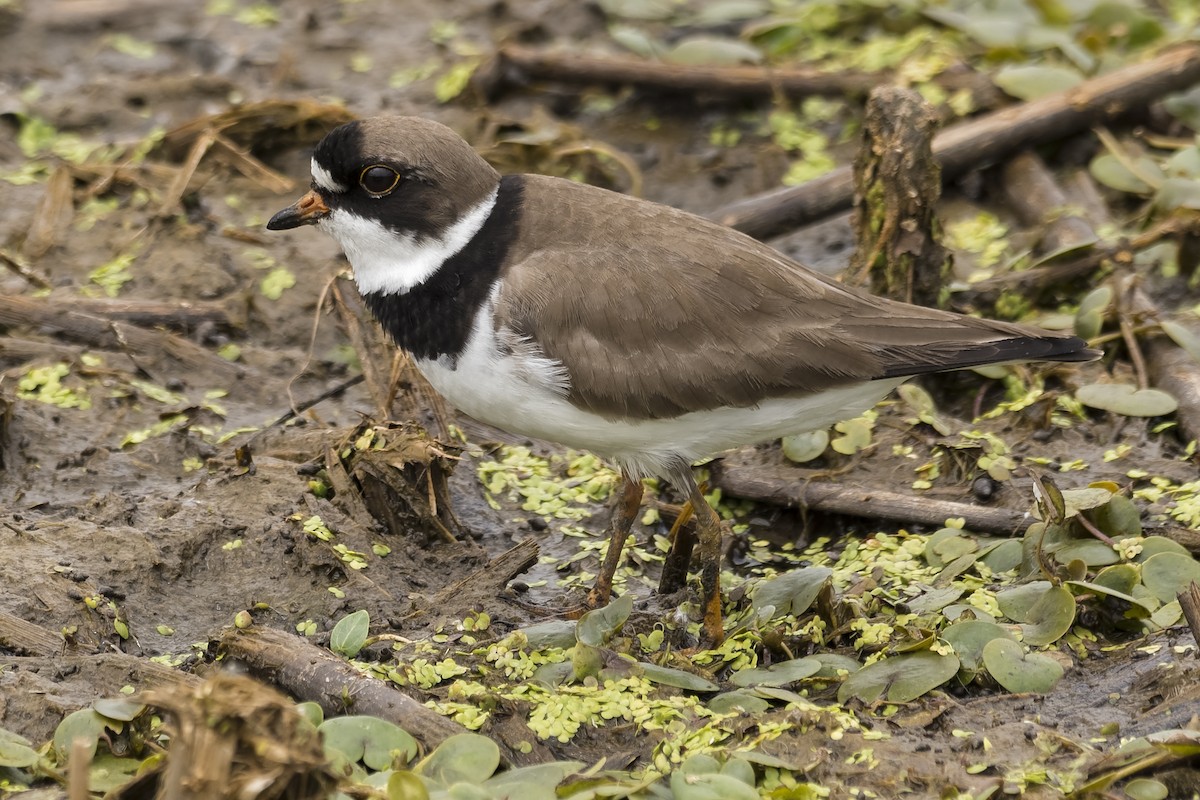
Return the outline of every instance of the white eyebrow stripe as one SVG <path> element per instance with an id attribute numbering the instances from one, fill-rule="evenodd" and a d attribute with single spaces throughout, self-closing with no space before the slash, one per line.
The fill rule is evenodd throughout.
<path id="1" fill-rule="evenodd" d="M 315 158 L 311 162 L 310 169 L 313 180 L 319 187 L 329 192 L 342 193 L 346 192 L 348 188 L 333 178 L 332 174 L 317 162 Z"/>

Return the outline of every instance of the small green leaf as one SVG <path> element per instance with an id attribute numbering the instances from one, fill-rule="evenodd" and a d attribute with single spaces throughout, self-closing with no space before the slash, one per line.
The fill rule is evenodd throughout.
<path id="1" fill-rule="evenodd" d="M 572 620 L 552 620 L 519 629 L 517 632 L 524 634 L 528 643 L 528 649 L 532 651 L 538 651 L 550 648 L 568 649 L 577 642 L 576 622 Z"/>
<path id="2" fill-rule="evenodd" d="M 737 690 L 720 694 L 710 699 L 707 704 L 710 711 L 719 714 L 725 714 L 740 711 L 746 714 L 757 714 L 767 710 L 770 706 L 769 702 L 756 695 L 744 690 Z"/>
<path id="3" fill-rule="evenodd" d="M 1082 386 L 1076 392 L 1076 399 L 1087 406 L 1129 416 L 1140 417 L 1160 416 L 1172 413 L 1178 408 L 1177 400 L 1167 393 L 1156 389 L 1140 389 L 1130 384 L 1099 383 Z"/>
<path id="4" fill-rule="evenodd" d="M 373 770 L 395 769 L 404 766 L 416 756 L 419 748 L 412 736 L 395 724 L 379 718 L 366 716 L 344 716 L 327 720 L 318 726 L 327 757 L 336 763 L 343 762 L 353 765 L 361 761 L 367 767 Z"/>
<path id="5" fill-rule="evenodd" d="M 998 87 L 1006 93 L 1020 100 L 1029 101 L 1068 90 L 1083 82 L 1084 77 L 1078 70 L 1068 67 L 1048 65 L 1024 65 L 1004 68 L 994 75 L 993 80 Z"/>
<path id="6" fill-rule="evenodd" d="M 746 669 L 738 671 L 731 676 L 730 683 L 743 688 L 760 685 L 767 686 L 784 686 L 814 675 L 822 668 L 821 662 L 813 658 L 806 657 L 777 663 L 765 668 Z"/>
<path id="7" fill-rule="evenodd" d="M 1173 320 L 1164 320 L 1160 324 L 1163 331 L 1195 360 L 1200 362 L 1200 335 L 1191 328 Z"/>
<path id="8" fill-rule="evenodd" d="M 824 429 L 785 437 L 781 440 L 781 449 L 785 457 L 795 463 L 806 463 L 815 459 L 822 455 L 829 443 L 828 430 Z"/>
<path id="9" fill-rule="evenodd" d="M 974 673 L 981 667 L 984 647 L 990 642 L 996 639 L 1007 639 L 1015 642 L 1015 638 L 1004 626 L 985 620 L 965 620 L 946 626 L 940 637 L 952 646 L 961 663 L 961 669 L 966 672 Z"/>
<path id="10" fill-rule="evenodd" d="M 703 677 L 687 671 L 641 662 L 638 666 L 642 669 L 643 675 L 646 679 L 654 683 L 696 692 L 719 692 L 720 686 Z"/>
<path id="11" fill-rule="evenodd" d="M 1051 657 L 1037 653 L 1027 653 L 1021 645 L 1008 639 L 998 638 L 989 642 L 983 649 L 983 661 L 989 673 L 1004 688 L 1013 693 L 1045 693 L 1051 691 L 1063 675 L 1063 667 Z"/>
<path id="12" fill-rule="evenodd" d="M 38 752 L 31 747 L 30 742 L 16 733 L 0 728 L 0 767 L 24 768 L 37 764 L 40 758 Z"/>
<path id="13" fill-rule="evenodd" d="M 330 649 L 349 658 L 354 658 L 360 651 L 364 645 L 368 636 L 370 620 L 368 612 L 363 608 L 342 618 L 333 628 L 330 638 Z"/>
<path id="14" fill-rule="evenodd" d="M 449 787 L 457 783 L 481 784 L 494 774 L 500 763 L 500 750 L 492 740 L 477 734 L 465 733 L 449 737 L 415 767 L 414 771 L 434 783 L 443 787 Z"/>
<path id="15" fill-rule="evenodd" d="M 853 698 L 869 704 L 881 699 L 896 703 L 909 702 L 936 688 L 954 676 L 960 668 L 960 660 L 954 655 L 939 655 L 931 650 L 891 657 L 868 665 L 848 677 L 839 689 L 838 702 L 844 703 Z"/>
<path id="16" fill-rule="evenodd" d="M 757 64 L 763 60 L 763 55 L 759 50 L 751 45 L 736 39 L 710 36 L 692 36 L 684 38 L 664 54 L 663 60 L 670 63 L 693 66 L 734 66 L 740 64 Z"/>
<path id="17" fill-rule="evenodd" d="M 1143 584 L 1163 603 L 1172 601 L 1193 582 L 1200 584 L 1200 563 L 1190 556 L 1175 553 L 1163 552 L 1146 559 L 1141 566 Z"/>
<path id="18" fill-rule="evenodd" d="M 757 790 L 734 777 L 720 773 L 688 774 L 676 769 L 670 777 L 671 790 L 675 800 L 760 800 Z"/>
<path id="19" fill-rule="evenodd" d="M 757 612 L 769 606 L 774 607 L 774 616 L 792 615 L 799 616 L 808 610 L 823 588 L 829 584 L 833 574 L 833 570 L 826 567 L 808 567 L 789 571 L 759 582 L 754 586 L 752 596 L 752 608 Z"/>
<path id="20" fill-rule="evenodd" d="M 632 595 L 626 594 L 614 600 L 607 606 L 587 612 L 580 617 L 576 629 L 577 640 L 583 644 L 594 647 L 602 647 L 620 630 L 632 611 Z"/>

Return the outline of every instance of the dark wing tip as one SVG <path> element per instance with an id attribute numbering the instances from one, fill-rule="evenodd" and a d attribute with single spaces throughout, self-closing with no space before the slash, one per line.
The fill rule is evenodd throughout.
<path id="1" fill-rule="evenodd" d="M 881 377 L 901 377 L 997 364 L 1041 361 L 1069 363 L 1094 361 L 1102 356 L 1102 351 L 1087 347 L 1087 342 L 1076 336 L 1047 336 L 1043 337 L 1035 336 L 1020 336 L 980 343 L 965 344 L 958 342 L 914 347 L 892 348 L 885 355 L 886 368 Z"/>

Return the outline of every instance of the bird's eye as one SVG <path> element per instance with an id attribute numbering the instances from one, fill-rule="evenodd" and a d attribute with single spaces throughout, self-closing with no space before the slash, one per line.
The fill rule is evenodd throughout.
<path id="1" fill-rule="evenodd" d="M 363 189 L 373 196 L 380 197 L 390 193 L 400 181 L 401 177 L 397 171 L 385 165 L 377 165 L 366 167 L 360 174 L 359 182 Z"/>

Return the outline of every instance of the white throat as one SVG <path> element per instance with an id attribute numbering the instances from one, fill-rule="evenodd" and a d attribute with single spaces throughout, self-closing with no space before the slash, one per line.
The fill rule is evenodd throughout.
<path id="1" fill-rule="evenodd" d="M 414 235 L 398 233 L 373 220 L 339 209 L 334 209 L 331 214 L 318 225 L 339 243 L 354 270 L 355 281 L 361 293 L 403 294 L 428 279 L 443 263 L 463 249 L 483 226 L 496 202 L 498 188 L 460 218 L 439 237 L 426 237 L 419 240 Z"/>

